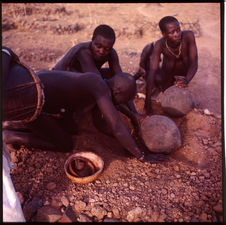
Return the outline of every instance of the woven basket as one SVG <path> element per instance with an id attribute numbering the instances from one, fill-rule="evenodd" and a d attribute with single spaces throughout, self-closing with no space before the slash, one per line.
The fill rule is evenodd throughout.
<path id="1" fill-rule="evenodd" d="M 81 183 L 83 184 L 88 183 L 93 181 L 102 173 L 104 166 L 104 161 L 97 155 L 92 152 L 79 152 L 70 156 L 65 162 L 64 169 L 67 176 L 72 182 L 77 183 Z M 75 157 L 83 157 L 88 159 L 93 163 L 96 168 L 96 172 L 93 174 L 89 176 L 85 177 L 77 177 L 68 172 L 69 163 L 73 158 L 77 158 Z"/>

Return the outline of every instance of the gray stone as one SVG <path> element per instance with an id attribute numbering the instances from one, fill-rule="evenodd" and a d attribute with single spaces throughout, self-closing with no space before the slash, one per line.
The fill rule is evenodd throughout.
<path id="1" fill-rule="evenodd" d="M 140 221 L 143 216 L 143 210 L 139 207 L 137 207 L 133 209 L 128 212 L 127 218 L 128 222 L 136 222 Z"/>
<path id="2" fill-rule="evenodd" d="M 73 207 L 73 210 L 78 213 L 80 213 L 84 210 L 86 209 L 86 203 L 82 201 L 76 201 Z"/>
<path id="3" fill-rule="evenodd" d="M 46 187 L 47 189 L 51 191 L 52 190 L 56 188 L 56 183 L 52 182 L 49 182 Z"/>
<path id="4" fill-rule="evenodd" d="M 180 147 L 182 143 L 180 131 L 174 121 L 169 118 L 165 116 L 159 115 L 154 115 L 149 117 L 142 121 L 141 126 L 141 131 L 144 142 L 151 152 L 162 153 L 170 153 L 171 151 Z"/>
<path id="5" fill-rule="evenodd" d="M 37 213 L 36 217 L 35 218 L 35 222 L 56 222 L 60 219 L 61 219 L 63 215 L 62 214 L 59 208 L 54 207 L 50 206 L 44 206 L 38 210 Z"/>
<path id="6" fill-rule="evenodd" d="M 64 211 L 62 218 L 57 222 L 77 222 L 77 220 L 76 215 L 71 206 L 68 206 L 65 210 L 65 213 Z"/>
<path id="7" fill-rule="evenodd" d="M 42 205 L 42 199 L 35 197 L 31 200 L 27 200 L 24 204 L 23 209 L 24 216 L 26 220 L 26 221 L 30 221 L 30 219 L 34 216 L 37 211 Z"/>
<path id="8" fill-rule="evenodd" d="M 62 196 L 61 199 L 62 204 L 66 207 L 69 205 L 69 201 L 67 197 L 66 196 Z"/>
<path id="9" fill-rule="evenodd" d="M 223 209 L 222 204 L 219 203 L 212 208 L 218 213 L 222 213 L 223 211 Z"/>
<path id="10" fill-rule="evenodd" d="M 118 220 L 113 218 L 109 218 L 107 217 L 102 221 L 105 222 L 121 222 Z"/>
<path id="11" fill-rule="evenodd" d="M 178 117 L 186 115 L 189 112 L 194 108 L 195 104 L 191 95 L 189 91 L 183 88 L 179 88 L 175 86 L 172 86 L 167 89 L 164 92 L 160 100 L 162 108 L 166 113 L 172 116 Z"/>
<path id="12" fill-rule="evenodd" d="M 92 222 L 92 219 L 88 216 L 85 214 L 80 214 L 78 218 L 77 219 L 78 222 Z"/>
<path id="13" fill-rule="evenodd" d="M 95 206 L 91 209 L 91 212 L 92 216 L 98 217 L 97 218 L 98 220 L 102 220 L 103 219 L 106 214 L 107 216 L 107 211 L 103 208 L 97 205 Z"/>

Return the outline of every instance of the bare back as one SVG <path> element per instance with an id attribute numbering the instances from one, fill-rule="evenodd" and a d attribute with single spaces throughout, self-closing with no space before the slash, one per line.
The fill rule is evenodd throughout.
<path id="1" fill-rule="evenodd" d="M 110 92 L 107 86 L 104 81 L 99 75 L 92 73 L 76 73 L 64 71 L 43 71 L 37 73 L 40 79 L 44 86 L 45 102 L 44 106 L 43 111 L 50 113 L 59 113 L 61 108 L 63 108 L 75 111 L 84 111 L 91 107 L 92 108 L 100 97 L 108 95 L 109 100 L 110 98 Z"/>
<path id="2" fill-rule="evenodd" d="M 100 70 L 104 63 L 108 62 L 110 67 L 114 68 L 116 63 L 118 66 L 118 59 L 117 54 L 113 48 L 108 56 L 101 60 L 95 60 L 92 53 L 90 45 L 91 45 L 91 42 L 84 42 L 86 43 L 81 43 L 76 45 L 70 49 L 62 59 L 57 63 L 53 69 L 54 70 L 72 71 L 77 72 L 94 72 L 99 74 Z"/>

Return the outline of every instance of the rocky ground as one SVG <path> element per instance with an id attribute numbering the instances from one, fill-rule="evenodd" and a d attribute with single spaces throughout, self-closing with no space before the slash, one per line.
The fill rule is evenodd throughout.
<path id="1" fill-rule="evenodd" d="M 26 220 L 36 222 L 77 222 L 141 222 L 223 222 L 222 195 L 223 156 L 222 151 L 221 97 L 220 93 L 221 81 L 220 73 L 219 10 L 219 4 L 212 4 L 210 8 L 208 3 L 176 4 L 149 3 L 145 4 L 97 4 L 58 4 L 18 4 L 2 4 L 2 44 L 12 48 L 21 60 L 37 71 L 51 68 L 62 55 L 71 47 L 78 42 L 90 40 L 94 28 L 101 23 L 106 23 L 114 27 L 117 37 L 115 47 L 118 53 L 123 70 L 134 74 L 138 66 L 140 54 L 144 45 L 159 37 L 157 22 L 165 15 L 176 15 L 182 23 L 182 28 L 191 29 L 195 32 L 199 54 L 199 69 L 195 78 L 191 83 L 190 88 L 196 102 L 196 108 L 183 117 L 177 118 L 171 118 L 177 125 L 180 130 L 183 143 L 181 147 L 169 155 L 170 161 L 156 164 L 142 163 L 129 155 L 114 138 L 104 135 L 95 129 L 88 114 L 80 123 L 79 134 L 73 137 L 75 141 L 75 147 L 73 152 L 86 151 L 91 151 L 101 156 L 105 163 L 104 170 L 97 180 L 87 184 L 73 184 L 64 171 L 64 164 L 66 160 L 72 153 L 65 154 L 26 148 L 22 146 L 18 149 L 10 149 L 12 161 L 18 166 L 11 171 L 12 179 L 21 203 Z M 135 99 L 135 104 L 139 112 L 143 112 L 143 103 L 144 84 L 141 79 L 138 85 L 139 94 Z M 165 115 L 158 102 L 153 101 L 154 107 L 154 114 Z M 121 115 L 123 120 L 132 132 L 130 122 Z M 209 21 L 207 27 L 206 23 L 207 16 Z"/>

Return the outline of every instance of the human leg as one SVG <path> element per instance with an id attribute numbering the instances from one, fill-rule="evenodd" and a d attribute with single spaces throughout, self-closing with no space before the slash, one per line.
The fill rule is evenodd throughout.
<path id="1" fill-rule="evenodd" d="M 73 144 L 71 136 L 64 131 L 59 125 L 55 119 L 47 116 L 40 115 L 38 119 L 26 125 L 28 130 L 14 130 L 13 127 L 10 129 L 5 129 L 3 132 L 3 138 L 6 144 L 15 144 L 24 145 L 30 147 L 38 148 L 53 151 L 67 152 L 72 150 Z"/>
<path id="2" fill-rule="evenodd" d="M 112 130 L 106 121 L 102 114 L 97 106 L 92 110 L 92 115 L 93 123 L 96 128 L 97 129 L 101 132 L 107 135 L 112 136 L 113 136 L 113 134 Z"/>

